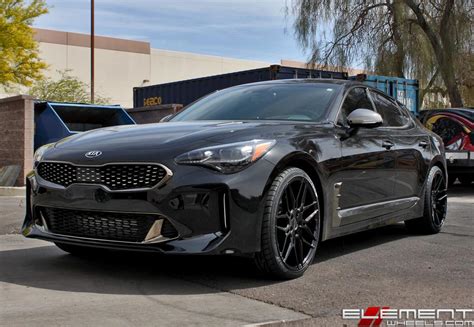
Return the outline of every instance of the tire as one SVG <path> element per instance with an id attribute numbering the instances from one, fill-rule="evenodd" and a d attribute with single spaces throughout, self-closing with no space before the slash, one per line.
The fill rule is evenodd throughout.
<path id="1" fill-rule="evenodd" d="M 266 198 L 261 233 L 261 251 L 255 254 L 255 261 L 258 268 L 266 275 L 280 279 L 292 279 L 302 276 L 313 261 L 319 241 L 320 227 L 320 206 L 317 191 L 310 177 L 302 170 L 298 168 L 288 168 L 279 174 L 273 181 Z"/>
<path id="2" fill-rule="evenodd" d="M 408 229 L 413 232 L 425 234 L 434 234 L 439 233 L 445 221 L 447 210 L 447 196 L 446 181 L 442 171 L 438 166 L 433 166 L 430 171 L 427 180 L 424 198 L 424 212 L 422 217 L 405 221 L 405 224 Z"/>
<path id="3" fill-rule="evenodd" d="M 472 175 L 468 175 L 462 176 L 462 175 L 459 177 L 458 178 L 460 182 L 463 186 L 470 186 L 473 180 L 473 176 Z"/>

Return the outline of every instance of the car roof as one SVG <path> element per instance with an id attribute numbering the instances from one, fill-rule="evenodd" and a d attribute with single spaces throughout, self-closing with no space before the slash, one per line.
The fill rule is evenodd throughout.
<path id="1" fill-rule="evenodd" d="M 351 80 L 342 79 L 320 78 L 301 78 L 299 79 L 288 79 L 274 80 L 257 82 L 237 85 L 236 87 L 260 85 L 275 84 L 333 84 L 342 85 L 346 86 L 359 85 L 367 87 L 368 86 L 363 83 Z"/>

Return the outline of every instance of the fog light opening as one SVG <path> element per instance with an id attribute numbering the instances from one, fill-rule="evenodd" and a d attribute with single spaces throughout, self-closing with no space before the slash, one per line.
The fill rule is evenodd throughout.
<path id="1" fill-rule="evenodd" d="M 48 231 L 48 227 L 45 219 L 41 210 L 36 210 L 37 214 L 35 220 L 35 225 L 39 227 L 44 231 Z"/>

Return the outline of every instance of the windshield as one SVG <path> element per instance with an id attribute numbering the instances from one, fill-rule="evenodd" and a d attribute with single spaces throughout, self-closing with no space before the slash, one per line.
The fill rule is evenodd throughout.
<path id="1" fill-rule="evenodd" d="M 341 85 L 313 83 L 287 83 L 283 84 L 267 84 L 240 86 L 215 92 L 199 100 L 174 117 L 171 121 L 220 120 L 281 120 L 304 121 L 321 122 L 325 119 L 329 106 L 341 87 Z"/>

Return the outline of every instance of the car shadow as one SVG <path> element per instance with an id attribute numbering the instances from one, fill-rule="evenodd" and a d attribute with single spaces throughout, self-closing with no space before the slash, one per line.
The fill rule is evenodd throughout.
<path id="1" fill-rule="evenodd" d="M 87 257 L 74 257 L 51 245 L 20 249 L 0 251 L 0 282 L 20 285 L 28 287 L 73 292 L 87 292 L 107 294 L 137 294 L 154 295 L 163 294 L 178 295 L 211 293 L 267 286 L 281 281 L 269 279 L 259 273 L 250 258 L 215 256 L 168 256 L 156 254 L 125 252 L 108 252 Z M 405 229 L 402 223 L 331 240 L 321 243 L 314 263 L 329 261 L 334 258 L 411 236 Z"/>

